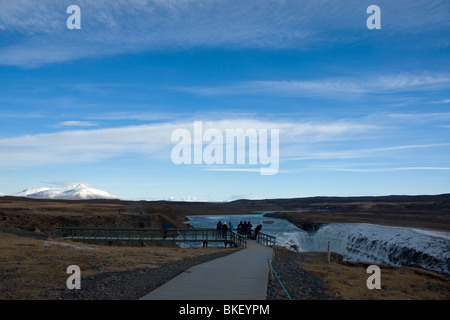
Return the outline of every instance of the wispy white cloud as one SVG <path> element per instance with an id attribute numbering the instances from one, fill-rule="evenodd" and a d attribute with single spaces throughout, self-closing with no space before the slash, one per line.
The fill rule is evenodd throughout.
<path id="1" fill-rule="evenodd" d="M 260 168 L 218 168 L 212 167 L 210 168 L 203 168 L 200 170 L 207 171 L 227 172 L 243 172 L 258 173 L 262 172 Z M 295 171 L 291 170 L 281 170 L 277 169 L 276 171 L 277 175 L 279 173 L 291 173 Z"/>
<path id="2" fill-rule="evenodd" d="M 94 122 L 90 121 L 66 121 L 59 123 L 54 126 L 59 127 L 93 127 L 98 126 L 98 124 Z"/>
<path id="3" fill-rule="evenodd" d="M 166 121 L 170 120 L 174 118 L 173 114 L 166 113 L 144 112 L 120 111 L 122 112 L 109 112 L 98 114 L 91 114 L 87 116 L 88 119 L 95 120 L 130 120 L 146 122 L 161 121 Z M 192 117 L 192 113 L 190 113 L 185 115 L 177 114 L 177 118 L 183 118 Z"/>
<path id="4" fill-rule="evenodd" d="M 0 112 L 0 119 L 16 118 L 19 119 L 39 119 L 44 118 L 46 117 L 44 113 L 40 112 L 35 112 L 19 113 L 14 111 L 10 111 L 2 110 L 2 112 Z"/>
<path id="5" fill-rule="evenodd" d="M 180 49 L 196 47 L 257 48 L 308 48 L 312 45 L 354 41 L 366 37 L 364 26 L 366 15 L 365 10 L 370 3 L 362 5 L 360 0 L 344 1 L 332 1 L 324 0 L 312 1 L 278 0 L 245 1 L 235 0 L 165 0 L 92 1 L 84 0 L 77 1 L 82 13 L 82 30 L 70 31 L 66 29 L 67 7 L 73 2 L 46 0 L 37 1 L 27 0 L 1 1 L 0 29 L 5 36 L 0 51 L 0 63 L 4 65 L 37 66 L 48 63 L 67 61 L 88 57 L 163 49 Z M 388 14 L 383 15 L 383 26 L 389 27 L 389 35 L 401 33 L 434 31 L 449 28 L 447 1 L 396 1 L 380 0 L 376 3 Z"/>
<path id="6" fill-rule="evenodd" d="M 41 33 L 48 33 L 57 31 L 60 27 L 65 25 L 65 10 L 68 6 L 64 6 L 64 1 L 46 1 L 18 0 L 16 1 L 1 1 L 0 4 L 2 8 L 0 12 L 0 30 L 4 32 L 12 31 L 18 34 L 22 34 L 29 35 Z"/>
<path id="7" fill-rule="evenodd" d="M 399 167 L 395 168 L 388 168 L 366 169 L 359 169 L 343 168 L 339 168 L 331 169 L 335 171 L 356 172 L 368 172 L 366 173 L 374 172 L 372 173 L 385 172 L 406 171 L 428 170 L 450 171 L 450 167 Z"/>
<path id="8" fill-rule="evenodd" d="M 206 171 L 210 171 L 235 172 L 260 172 L 260 169 L 252 168 L 203 168 L 202 170 Z"/>
<path id="9" fill-rule="evenodd" d="M 313 96 L 357 94 L 373 94 L 391 92 L 399 92 L 413 90 L 432 90 L 445 88 L 450 86 L 450 75 L 446 74 L 429 74 L 425 75 L 403 74 L 396 75 L 375 75 L 355 76 L 307 80 L 275 81 L 253 81 L 241 82 L 225 86 L 205 87 L 179 87 L 174 89 L 201 95 L 225 95 L 272 94 L 292 96 Z"/>
<path id="10" fill-rule="evenodd" d="M 298 157 L 286 158 L 285 160 L 297 161 L 298 160 L 306 160 L 323 159 L 321 160 L 330 159 L 344 159 L 363 158 L 381 156 L 386 156 L 386 153 L 400 151 L 427 149 L 440 148 L 449 147 L 450 143 L 430 143 L 432 144 L 410 145 L 405 145 L 384 147 L 374 148 L 370 148 L 350 150 L 329 151 L 319 152 L 307 152 L 307 154 L 303 156 Z"/>
<path id="11" fill-rule="evenodd" d="M 396 120 L 400 120 L 417 121 L 421 122 L 430 121 L 436 121 L 449 120 L 450 118 L 450 112 L 438 112 L 436 113 L 396 113 L 385 115 L 389 118 Z"/>
<path id="12" fill-rule="evenodd" d="M 170 160 L 170 152 L 172 144 L 171 135 L 174 130 L 182 128 L 193 131 L 193 122 L 184 120 L 177 122 L 169 122 L 112 128 L 68 130 L 50 133 L 20 136 L 0 140 L 0 149 L 2 156 L 0 160 L 0 168 L 42 165 L 52 164 L 94 162 L 126 156 L 130 156 L 162 158 Z M 268 129 L 278 129 L 280 133 L 280 143 L 289 146 L 304 142 L 309 143 L 316 141 L 333 141 L 337 139 L 353 139 L 356 132 L 360 134 L 369 132 L 378 129 L 374 126 L 340 121 L 325 123 L 308 123 L 296 122 L 264 121 L 251 119 L 243 120 L 229 119 L 231 120 L 203 121 L 203 130 L 213 128 L 225 133 L 227 129 Z"/>
<path id="13" fill-rule="evenodd" d="M 450 103 L 450 99 L 442 99 L 444 100 L 434 101 L 431 103 L 438 104 L 445 104 Z"/>

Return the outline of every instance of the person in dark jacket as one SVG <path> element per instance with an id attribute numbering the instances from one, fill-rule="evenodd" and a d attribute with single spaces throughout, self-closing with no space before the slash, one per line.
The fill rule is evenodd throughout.
<path id="1" fill-rule="evenodd" d="M 243 225 L 242 221 L 240 221 L 237 227 L 237 231 L 239 235 L 240 233 L 242 236 L 243 232 Z"/>
<path id="2" fill-rule="evenodd" d="M 249 222 L 251 221 L 248 221 L 247 226 L 247 237 L 248 239 L 252 239 L 252 229 L 253 225 Z"/>
<path id="3" fill-rule="evenodd" d="M 246 238 L 247 236 L 247 221 L 244 221 L 242 228 L 242 233 Z"/>
<path id="4" fill-rule="evenodd" d="M 225 221 L 222 225 L 222 236 L 225 240 L 227 238 L 228 228 L 227 224 Z"/>
<path id="5" fill-rule="evenodd" d="M 256 240 L 257 238 L 257 236 L 261 229 L 262 229 L 262 225 L 261 224 L 257 226 L 254 231 L 254 236 Z"/>
<path id="6" fill-rule="evenodd" d="M 217 232 L 218 230 L 217 235 L 217 237 L 221 237 L 222 235 L 222 230 L 221 232 L 222 228 L 222 224 L 220 220 L 217 224 Z"/>

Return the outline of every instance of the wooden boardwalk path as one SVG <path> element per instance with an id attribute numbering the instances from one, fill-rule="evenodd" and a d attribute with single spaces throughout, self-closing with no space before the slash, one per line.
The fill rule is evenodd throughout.
<path id="1" fill-rule="evenodd" d="M 246 246 L 247 239 L 242 235 L 234 231 L 225 231 L 214 229 L 201 229 L 197 228 L 179 229 L 167 229 L 165 232 L 163 229 L 141 228 L 109 228 L 87 227 L 58 227 L 56 230 L 56 235 L 68 240 L 77 241 L 108 243 L 111 245 L 112 243 L 129 242 L 139 243 L 144 246 L 144 242 L 152 241 L 167 242 L 171 241 L 175 244 L 181 242 L 202 242 L 205 247 L 210 243 L 224 243 L 225 246 Z M 269 245 L 274 241 L 274 237 L 262 234 L 261 242 Z"/>
<path id="2" fill-rule="evenodd" d="M 141 300 L 265 300 L 269 273 L 268 259 L 272 257 L 272 248 L 259 244 L 255 241 L 249 240 L 246 248 L 224 257 L 220 258 L 192 267 L 170 281 L 141 298 Z"/>

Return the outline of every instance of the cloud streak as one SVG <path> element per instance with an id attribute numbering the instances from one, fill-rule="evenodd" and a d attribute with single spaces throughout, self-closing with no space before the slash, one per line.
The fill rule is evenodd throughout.
<path id="1" fill-rule="evenodd" d="M 365 10 L 370 3 L 364 4 L 357 0 L 343 2 L 322 0 L 316 1 L 272 0 L 249 1 L 227 0 L 142 1 L 138 0 L 98 1 L 78 0 L 82 15 L 82 30 L 73 32 L 68 31 L 65 24 L 68 17 L 66 9 L 70 2 L 46 0 L 38 0 L 1 1 L 0 29 L 5 36 L 0 49 L 0 63 L 4 65 L 15 65 L 29 67 L 90 57 L 165 49 L 174 50 L 203 47 L 210 48 L 267 48 L 271 49 L 290 48 L 299 49 L 339 42 L 346 43 L 366 38 L 364 27 L 366 16 Z M 390 34 L 446 30 L 449 25 L 447 14 L 449 8 L 445 1 L 434 1 L 432 5 L 427 1 L 380 1 L 376 3 L 383 8 L 383 25 L 389 26 Z"/>
<path id="2" fill-rule="evenodd" d="M 91 129 L 67 130 L 50 133 L 21 136 L 0 140 L 0 151 L 2 155 L 0 159 L 0 168 L 55 164 L 95 162 L 122 157 L 151 157 L 169 160 L 171 147 L 175 144 L 171 141 L 171 135 L 174 130 L 182 128 L 193 131 L 193 122 L 181 121 L 113 128 Z M 355 133 L 363 134 L 377 129 L 376 127 L 367 125 L 340 121 L 325 123 L 312 123 L 247 120 L 232 120 L 203 121 L 203 130 L 214 128 L 226 133 L 226 129 L 280 129 L 280 142 L 287 146 L 318 141 L 333 141 L 337 139 L 353 139 Z"/>
<path id="3" fill-rule="evenodd" d="M 450 146 L 450 143 L 430 143 L 432 144 L 412 145 L 406 145 L 385 147 L 350 150 L 343 150 L 332 152 L 309 152 L 308 155 L 302 156 L 301 157 L 287 158 L 286 160 L 296 161 L 301 160 L 314 160 L 337 159 L 343 159 L 364 158 L 378 156 L 386 156 L 386 153 L 390 153 L 400 151 L 417 150 L 426 149 L 441 148 Z"/>
<path id="4" fill-rule="evenodd" d="M 98 124 L 94 122 L 90 121 L 65 121 L 56 125 L 55 127 L 94 127 L 98 126 Z"/>
<path id="5" fill-rule="evenodd" d="M 251 95 L 256 94 L 263 95 L 274 94 L 284 96 L 319 96 L 330 95 L 334 96 L 339 95 L 353 95 L 401 92 L 413 90 L 435 90 L 450 87 L 450 75 L 446 74 L 417 75 L 409 74 L 400 74 L 396 75 L 365 75 L 364 77 L 354 76 L 332 78 L 305 80 L 277 81 L 253 81 L 241 82 L 226 86 L 206 87 L 179 87 L 173 89 L 200 95 L 210 96 L 219 95 Z"/>
<path id="6" fill-rule="evenodd" d="M 390 168 L 368 169 L 364 169 L 336 168 L 331 170 L 336 171 L 353 172 L 368 173 L 391 172 L 402 171 L 409 171 L 428 170 L 449 171 L 450 171 L 450 167 L 399 167 L 395 168 Z"/>

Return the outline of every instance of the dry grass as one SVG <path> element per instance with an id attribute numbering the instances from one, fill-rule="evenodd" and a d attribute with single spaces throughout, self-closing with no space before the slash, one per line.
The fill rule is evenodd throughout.
<path id="1" fill-rule="evenodd" d="M 171 208 L 164 205 L 157 205 L 149 203 L 117 201 L 105 202 L 98 200 L 98 202 L 92 201 L 41 200 L 21 198 L 4 198 L 0 197 L 0 227 L 9 228 L 13 228 L 31 231 L 38 230 L 45 233 L 53 234 L 55 228 L 69 226 L 98 227 L 145 228 L 160 228 L 165 220 L 169 220 L 171 227 L 178 228 L 183 228 L 185 219 L 183 215 L 173 213 Z"/>
<path id="2" fill-rule="evenodd" d="M 223 251 L 223 248 L 198 248 L 158 247 L 125 247 L 93 245 L 56 239 L 40 240 L 0 232 L 0 299 L 19 299 L 23 300 L 46 299 L 59 299 L 60 289 L 66 289 L 66 280 L 70 275 L 66 273 L 67 267 L 74 264 L 80 267 L 82 276 L 89 276 L 104 272 L 124 271 L 139 268 L 152 268 L 181 259 Z M 367 266 L 374 263 L 343 262 L 334 253 L 331 262 L 326 263 L 326 253 L 301 253 L 302 261 L 298 265 L 323 279 L 326 293 L 334 299 L 359 300 L 408 300 L 412 299 L 429 300 L 450 300 L 450 287 L 449 278 L 433 272 L 420 269 L 379 265 L 381 269 L 381 290 L 367 290 L 366 281 L 370 274 L 366 273 Z"/>
<path id="3" fill-rule="evenodd" d="M 185 258 L 208 254 L 224 250 L 224 248 L 191 248 L 187 249 L 176 247 L 125 247 L 93 245 L 60 240 L 60 239 L 39 240 L 0 232 L 0 299 L 19 299 L 23 300 L 42 299 L 59 299 L 59 289 L 66 289 L 66 280 L 71 275 L 66 273 L 68 265 L 79 265 L 82 277 L 104 272 L 132 270 L 138 268 L 152 268 L 170 262 Z"/>
<path id="4" fill-rule="evenodd" d="M 151 268 L 169 262 L 219 251 L 224 248 L 207 248 L 191 249 L 160 247 L 110 247 L 69 242 L 60 239 L 38 240 L 0 232 L 0 299 L 57 299 L 61 289 L 66 289 L 67 267 L 74 264 L 79 266 L 83 276 L 112 271 L 122 271 L 140 268 Z M 226 204 L 104 201 L 55 201 L 5 197 L 0 197 L 0 227 L 33 231 L 38 230 L 50 235 L 57 226 L 135 227 L 159 227 L 166 218 L 173 227 L 184 227 L 185 216 L 193 214 L 234 213 L 250 213 L 255 210 L 279 210 L 314 209 L 312 205 L 319 206 L 321 202 L 307 203 L 302 200 L 287 200 L 282 203 L 267 201 L 257 202 L 242 201 Z M 325 253 L 304 253 L 301 267 L 315 273 L 323 279 L 328 293 L 333 299 L 417 299 L 450 300 L 449 278 L 420 269 L 381 266 L 381 290 L 369 290 L 366 286 L 368 264 L 343 262 L 337 260 L 327 263 Z M 285 213 L 274 215 L 280 218 L 286 218 L 298 226 L 319 223 L 348 222 L 362 222 L 427 228 L 446 231 L 450 230 L 450 212 L 447 199 L 414 203 L 409 199 L 403 202 L 368 202 L 359 200 L 346 202 L 323 202 L 323 206 L 331 205 L 336 209 L 329 211 L 311 211 L 307 214 Z"/>
<path id="5" fill-rule="evenodd" d="M 450 300 L 450 282 L 448 277 L 440 274 L 422 269 L 390 266 L 371 263 L 339 261 L 338 255 L 333 255 L 331 261 L 327 264 L 326 257 L 326 253 L 302 253 L 303 261 L 299 263 L 300 267 L 305 269 L 322 278 L 327 294 L 334 299 L 357 300 Z M 366 273 L 367 267 L 372 264 L 379 265 L 381 272 L 381 289 L 374 289 L 370 290 L 367 288 L 366 281 L 371 274 Z"/>

